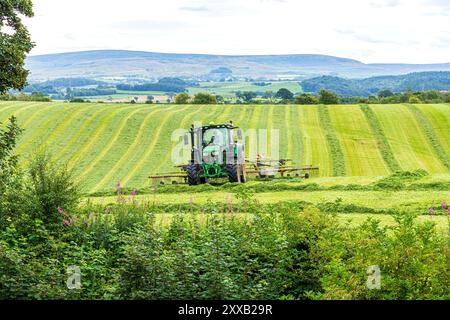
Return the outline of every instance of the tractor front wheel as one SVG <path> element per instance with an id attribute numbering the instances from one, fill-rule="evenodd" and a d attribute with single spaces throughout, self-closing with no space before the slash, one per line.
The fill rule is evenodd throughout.
<path id="1" fill-rule="evenodd" d="M 187 167 L 186 172 L 187 170 L 187 177 L 188 183 L 190 186 L 199 184 L 199 178 L 196 166 L 195 164 L 189 164 Z"/>

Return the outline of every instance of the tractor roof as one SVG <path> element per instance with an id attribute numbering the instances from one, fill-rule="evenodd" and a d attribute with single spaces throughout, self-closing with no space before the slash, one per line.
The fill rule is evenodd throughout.
<path id="1" fill-rule="evenodd" d="M 235 129 L 240 127 L 237 127 L 232 124 L 228 123 L 229 124 L 214 124 L 206 125 L 201 127 L 195 128 L 195 130 L 199 130 L 200 129 L 204 130 L 213 129 L 225 128 L 230 129 Z"/>

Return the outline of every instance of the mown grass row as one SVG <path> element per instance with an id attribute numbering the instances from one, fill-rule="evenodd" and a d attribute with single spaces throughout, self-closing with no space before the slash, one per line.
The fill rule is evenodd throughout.
<path id="1" fill-rule="evenodd" d="M 324 105 L 318 107 L 319 116 L 323 128 L 324 128 L 327 141 L 331 150 L 331 155 L 333 166 L 333 176 L 344 176 L 346 172 L 344 157 L 342 149 L 339 141 L 334 130 L 329 112 L 328 107 Z"/>
<path id="2" fill-rule="evenodd" d="M 373 111 L 370 107 L 366 105 L 362 105 L 361 108 L 366 118 L 366 119 L 370 126 L 373 134 L 377 140 L 378 147 L 381 154 L 385 162 L 391 171 L 392 172 L 400 171 L 401 169 L 389 145 L 389 143 L 385 135 L 378 119 Z"/>
<path id="3" fill-rule="evenodd" d="M 75 169 L 75 174 L 86 186 L 86 192 L 107 190 L 113 188 L 116 180 L 120 179 L 130 188 L 142 188 L 149 184 L 147 175 L 174 171 L 170 156 L 174 145 L 170 138 L 172 131 L 180 127 L 188 127 L 193 121 L 212 122 L 227 122 L 231 120 L 244 129 L 280 129 L 280 157 L 292 158 L 295 164 L 311 164 L 320 166 L 319 176 L 382 176 L 393 170 L 394 159 L 403 170 L 423 168 L 432 173 L 448 173 L 449 167 L 443 165 L 444 150 L 437 156 L 435 143 L 450 140 L 450 130 L 440 126 L 440 119 L 448 114 L 444 106 L 438 105 L 424 111 L 429 121 L 427 127 L 435 129 L 434 139 L 429 140 L 421 123 L 406 106 L 371 106 L 371 118 L 375 115 L 378 121 L 376 126 L 358 106 L 261 106 L 257 105 L 235 106 L 183 106 L 83 104 L 0 102 L 0 121 L 4 121 L 14 113 L 25 131 L 18 144 L 18 150 L 22 156 L 22 165 L 26 166 L 30 155 L 35 148 L 45 143 L 58 161 L 67 162 L 69 167 Z M 268 136 L 269 149 L 265 151 L 270 155 L 271 140 Z M 381 138 L 385 142 L 376 144 Z M 386 153 L 390 146 L 391 153 Z"/>
<path id="4" fill-rule="evenodd" d="M 413 112 L 416 117 L 421 124 L 424 131 L 428 139 L 430 144 L 433 148 L 437 156 L 444 166 L 450 170 L 450 158 L 443 147 L 438 137 L 435 132 L 431 123 L 428 119 L 420 109 L 413 105 L 409 105 L 409 109 Z"/>

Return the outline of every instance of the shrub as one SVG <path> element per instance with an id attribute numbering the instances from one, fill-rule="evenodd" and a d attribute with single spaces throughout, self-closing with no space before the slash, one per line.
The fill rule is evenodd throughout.
<path id="1" fill-rule="evenodd" d="M 73 173 L 67 169 L 66 165 L 61 165 L 54 162 L 45 150 L 36 154 L 30 163 L 29 174 L 30 180 L 26 190 L 28 200 L 25 209 L 32 218 L 39 218 L 47 225 L 66 223 L 70 223 L 70 219 L 69 215 L 77 206 L 80 200 L 79 186 L 74 182 Z"/>

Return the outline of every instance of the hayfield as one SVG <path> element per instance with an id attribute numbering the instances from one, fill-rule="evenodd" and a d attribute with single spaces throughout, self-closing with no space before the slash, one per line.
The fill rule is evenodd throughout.
<path id="1" fill-rule="evenodd" d="M 21 162 L 25 167 L 29 161 L 29 155 L 42 144 L 46 145 L 58 161 L 67 162 L 84 185 L 87 193 L 111 189 L 119 178 L 125 186 L 131 188 L 141 188 L 148 185 L 148 175 L 161 172 L 173 171 L 171 156 L 172 149 L 178 142 L 171 141 L 171 133 L 178 128 L 187 128 L 195 121 L 220 123 L 232 120 L 244 129 L 278 129 L 280 134 L 280 156 L 293 159 L 295 164 L 311 164 L 320 166 L 319 177 L 340 176 L 386 176 L 398 169 L 403 170 L 423 169 L 432 174 L 450 174 L 450 104 L 436 105 L 306 106 L 288 105 L 157 105 L 48 103 L 2 102 L 0 106 L 0 122 L 5 122 L 9 116 L 14 115 L 19 119 L 19 124 L 25 129 L 16 152 L 22 155 Z"/>

